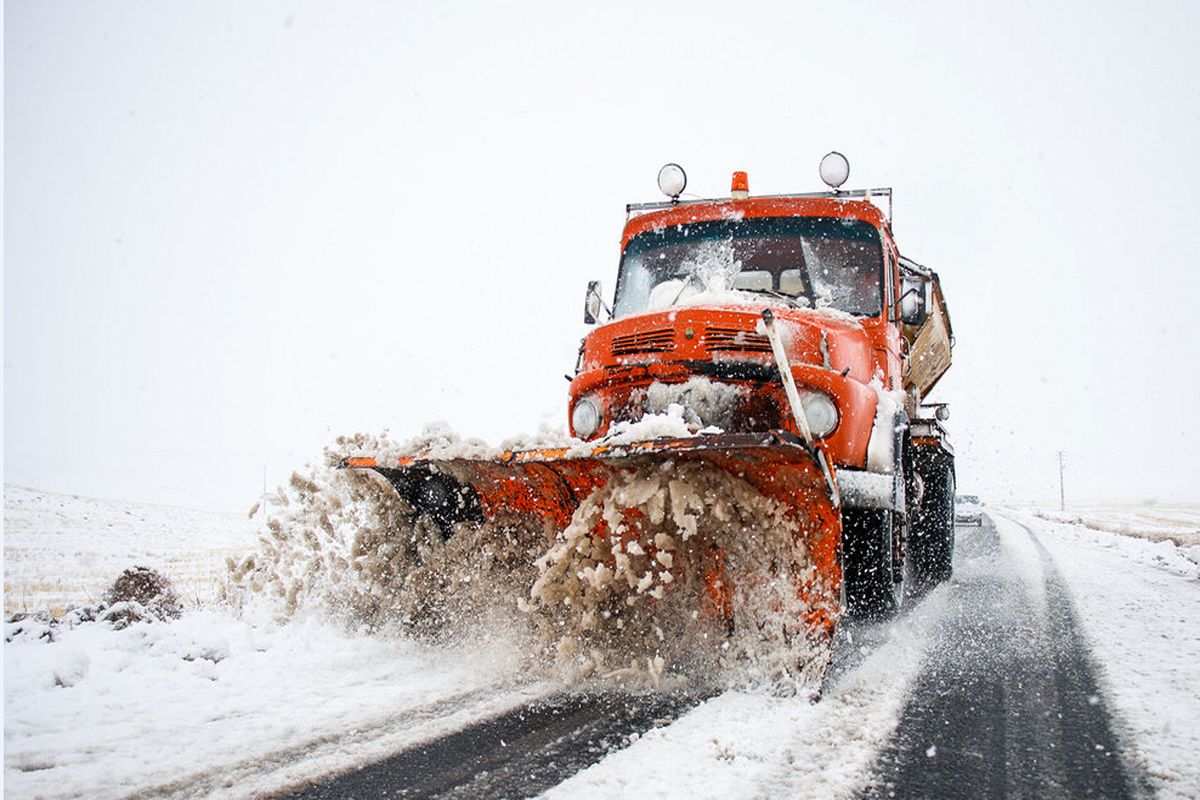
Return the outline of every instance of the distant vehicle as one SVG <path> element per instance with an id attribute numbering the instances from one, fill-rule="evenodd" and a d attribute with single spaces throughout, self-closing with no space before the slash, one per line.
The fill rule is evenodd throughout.
<path id="1" fill-rule="evenodd" d="M 956 498 L 956 509 L 955 522 L 959 525 L 969 525 L 978 526 L 982 525 L 982 512 L 979 507 L 983 504 L 977 495 L 958 494 Z"/>

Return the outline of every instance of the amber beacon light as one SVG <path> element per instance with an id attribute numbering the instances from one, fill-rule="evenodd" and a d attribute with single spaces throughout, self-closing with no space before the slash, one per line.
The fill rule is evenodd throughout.
<path id="1" fill-rule="evenodd" d="M 734 199 L 746 199 L 749 195 L 748 173 L 744 171 L 735 171 L 732 176 L 731 187 L 731 197 Z"/>

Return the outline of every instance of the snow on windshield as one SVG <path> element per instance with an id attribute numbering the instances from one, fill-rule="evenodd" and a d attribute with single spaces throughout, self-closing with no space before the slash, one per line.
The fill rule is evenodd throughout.
<path id="1" fill-rule="evenodd" d="M 878 231 L 868 223 L 854 219 L 778 217 L 705 221 L 646 231 L 632 238 L 626 245 L 619 276 L 616 300 L 616 316 L 702 302 L 757 303 L 772 300 L 802 307 L 830 308 L 860 316 L 876 316 L 882 309 L 882 249 Z"/>
<path id="2" fill-rule="evenodd" d="M 649 288 L 649 309 L 658 309 L 673 305 L 687 297 L 707 292 L 721 292 L 734 288 L 734 282 L 743 264 L 736 257 L 731 239 L 719 239 L 699 243 L 684 250 L 682 260 L 674 272 L 679 277 L 670 277 Z M 667 253 L 661 250 L 652 257 L 664 262 L 667 258 Z M 655 277 L 648 268 L 642 274 L 648 279 Z"/>

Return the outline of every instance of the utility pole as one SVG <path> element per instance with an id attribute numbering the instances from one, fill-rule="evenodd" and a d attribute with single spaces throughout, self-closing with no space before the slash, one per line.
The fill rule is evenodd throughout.
<path id="1" fill-rule="evenodd" d="M 1064 451 L 1058 451 L 1059 472 L 1060 484 L 1060 511 L 1065 511 L 1065 493 L 1063 476 L 1064 476 Z"/>

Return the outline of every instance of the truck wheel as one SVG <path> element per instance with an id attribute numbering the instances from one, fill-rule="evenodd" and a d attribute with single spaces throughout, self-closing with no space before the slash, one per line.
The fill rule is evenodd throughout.
<path id="1" fill-rule="evenodd" d="M 923 471 L 925 490 L 911 528 L 912 538 L 913 566 L 917 584 L 922 587 L 930 587 L 951 578 L 954 540 L 954 524 L 955 480 L 952 460 L 940 459 Z"/>
<path id="2" fill-rule="evenodd" d="M 863 509 L 843 509 L 842 556 L 846 611 L 853 618 L 884 618 L 894 613 L 901 605 L 904 597 L 908 559 L 903 550 L 902 522 L 900 516 L 891 511 Z"/>

